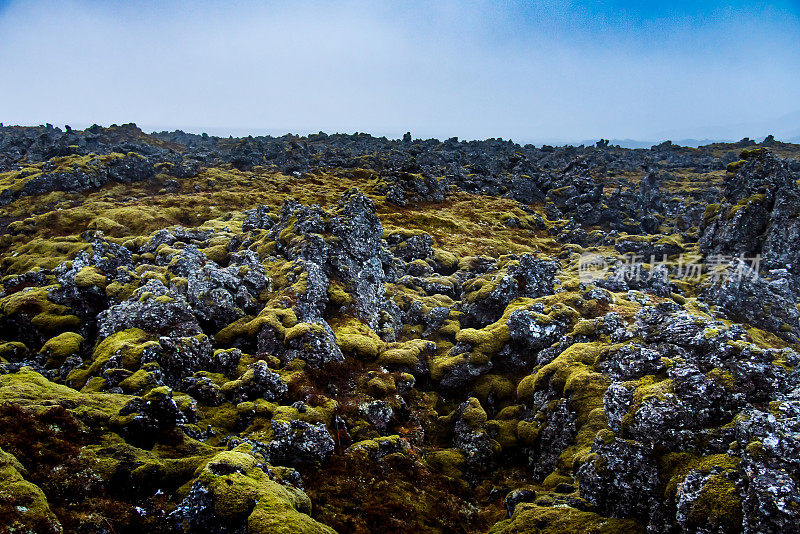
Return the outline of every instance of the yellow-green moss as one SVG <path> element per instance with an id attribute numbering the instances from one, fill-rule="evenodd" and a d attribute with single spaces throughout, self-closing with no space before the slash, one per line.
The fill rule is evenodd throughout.
<path id="1" fill-rule="evenodd" d="M 337 340 L 337 344 L 344 353 L 348 354 L 352 354 L 358 357 L 371 360 L 375 359 L 386 344 L 366 325 L 356 319 L 350 319 L 332 326 Z"/>
<path id="2" fill-rule="evenodd" d="M 331 281 L 327 293 L 330 304 L 341 307 L 349 305 L 353 303 L 353 298 L 346 290 L 341 282 L 337 281 Z"/>
<path id="3" fill-rule="evenodd" d="M 466 459 L 463 453 L 457 449 L 440 449 L 429 454 L 426 458 L 427 463 L 433 468 L 441 472 L 445 475 L 454 478 L 460 478 L 462 475 L 461 467 L 464 463 Z"/>
<path id="4" fill-rule="evenodd" d="M 48 357 L 47 367 L 51 367 L 61 365 L 67 357 L 77 353 L 84 339 L 81 335 L 73 332 L 66 332 L 48 340 L 42 348 L 41 352 Z"/>
<path id="5" fill-rule="evenodd" d="M 516 392 L 515 386 L 511 379 L 503 375 L 495 374 L 489 374 L 481 377 L 473 384 L 472 389 L 479 398 L 485 401 L 491 395 L 497 400 L 506 400 L 514 397 Z"/>
<path id="6" fill-rule="evenodd" d="M 419 358 L 427 348 L 430 342 L 419 339 L 415 339 L 402 343 L 392 343 L 388 344 L 386 349 L 378 355 L 378 363 L 385 366 L 406 367 L 412 369 L 417 367 L 420 362 Z"/>
<path id="7" fill-rule="evenodd" d="M 215 513 L 222 518 L 235 522 L 246 522 L 248 534 L 288 533 L 319 534 L 334 534 L 333 530 L 311 518 L 308 514 L 311 510 L 311 502 L 302 490 L 289 486 L 284 486 L 274 481 L 260 468 L 255 466 L 260 462 L 254 456 L 249 446 L 243 445 L 231 451 L 224 451 L 213 457 L 197 475 L 195 484 L 201 484 L 208 489 L 208 494 L 213 502 Z"/>
<path id="8" fill-rule="evenodd" d="M 25 470 L 14 456 L 0 449 L 0 515 L 4 522 L 2 526 L 4 532 L 48 532 L 59 533 L 63 531 L 61 525 L 56 517 L 51 511 L 45 495 L 40 488 L 24 479 Z"/>
<path id="9" fill-rule="evenodd" d="M 117 332 L 103 340 L 95 347 L 92 360 L 88 367 L 76 369 L 70 372 L 66 380 L 67 384 L 78 389 L 82 388 L 90 377 L 97 375 L 110 358 L 120 354 L 122 367 L 132 370 L 138 369 L 143 351 L 149 346 L 156 344 L 147 333 L 139 329 L 134 328 Z"/>
<path id="10" fill-rule="evenodd" d="M 489 530 L 489 534 L 515 534 L 520 533 L 543 534 L 581 533 L 602 534 L 637 534 L 646 532 L 644 526 L 630 519 L 607 518 L 591 512 L 581 511 L 567 506 L 555 507 L 545 507 L 530 503 L 518 504 L 512 517 L 496 524 Z"/>

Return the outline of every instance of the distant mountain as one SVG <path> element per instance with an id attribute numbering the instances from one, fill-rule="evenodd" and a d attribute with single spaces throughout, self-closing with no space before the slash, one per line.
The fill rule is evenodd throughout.
<path id="1" fill-rule="evenodd" d="M 671 139 L 677 144 L 685 144 L 675 139 L 687 137 L 698 139 L 715 139 L 711 142 L 737 141 L 745 137 L 758 141 L 762 140 L 769 135 L 773 135 L 777 140 L 795 142 L 800 136 L 800 109 L 793 112 L 780 116 L 735 123 L 721 124 L 685 129 L 679 131 L 667 130 L 660 132 L 652 137 L 663 139 Z"/>

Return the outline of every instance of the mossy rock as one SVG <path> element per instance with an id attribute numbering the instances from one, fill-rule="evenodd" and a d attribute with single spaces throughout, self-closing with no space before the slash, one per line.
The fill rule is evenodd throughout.
<path id="1" fill-rule="evenodd" d="M 406 368 L 412 370 L 416 369 L 420 364 L 420 357 L 427 351 L 436 345 L 429 341 L 420 339 L 416 339 L 401 343 L 391 343 L 386 346 L 386 350 L 382 351 L 378 357 L 378 363 L 384 366 L 398 368 Z"/>
<path id="2" fill-rule="evenodd" d="M 337 344 L 344 354 L 352 354 L 360 358 L 370 360 L 374 360 L 386 345 L 371 328 L 356 319 L 351 319 L 343 323 L 332 325 L 336 338 Z"/>
<path id="3" fill-rule="evenodd" d="M 40 374 L 28 368 L 23 368 L 19 372 L 0 376 L 0 402 L 11 402 L 20 406 L 40 406 L 55 402 L 59 403 L 65 402 L 75 407 L 70 409 L 76 416 L 83 417 L 88 421 L 104 424 L 120 410 L 131 398 L 124 395 L 101 393 L 81 393 L 72 388 L 52 382 Z"/>
<path id="4" fill-rule="evenodd" d="M 312 519 L 308 514 L 311 510 L 311 502 L 302 490 L 275 482 L 258 465 L 263 462 L 254 456 L 250 447 L 246 445 L 242 445 L 233 450 L 222 452 L 213 457 L 201 470 L 193 483 L 193 487 L 204 487 L 211 500 L 215 514 L 223 521 L 233 524 L 244 524 L 248 534 L 298 533 L 303 534 L 335 534 L 334 530 Z"/>
<path id="5" fill-rule="evenodd" d="M 564 533 L 587 534 L 637 534 L 645 532 L 645 527 L 630 519 L 607 518 L 591 512 L 582 511 L 568 506 L 558 507 L 543 507 L 530 503 L 522 503 L 517 505 L 511 518 L 496 524 L 489 530 L 489 534 L 560 534 Z"/>
<path id="6" fill-rule="evenodd" d="M 53 367 L 61 365 L 67 357 L 78 353 L 84 340 L 83 336 L 73 332 L 65 332 L 48 340 L 43 346 L 40 352 L 48 358 L 46 365 L 48 367 Z"/>
<path id="7" fill-rule="evenodd" d="M 426 458 L 426 462 L 433 468 L 445 475 L 452 478 L 461 478 L 463 474 L 460 467 L 464 465 L 466 458 L 460 450 L 456 449 L 442 449 L 430 453 Z"/>
<path id="8" fill-rule="evenodd" d="M 145 331 L 134 328 L 117 332 L 102 340 L 95 348 L 92 360 L 87 367 L 73 370 L 67 375 L 66 383 L 77 389 L 82 388 L 91 377 L 97 376 L 111 358 L 117 355 L 121 356 L 121 364 L 123 368 L 133 371 L 138 370 L 143 352 L 150 347 L 157 345 Z"/>
<path id="9" fill-rule="evenodd" d="M 45 534 L 63 532 L 60 522 L 50 509 L 46 496 L 41 489 L 24 478 L 25 471 L 23 467 L 14 456 L 0 449 L 0 525 L 4 532 L 37 533 Z"/>
<path id="10" fill-rule="evenodd" d="M 0 343 L 0 359 L 7 361 L 19 361 L 26 357 L 29 353 L 29 349 L 24 343 L 16 341 Z"/>

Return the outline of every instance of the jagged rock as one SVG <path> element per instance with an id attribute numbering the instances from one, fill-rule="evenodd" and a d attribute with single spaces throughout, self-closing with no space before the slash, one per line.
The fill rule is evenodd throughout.
<path id="1" fill-rule="evenodd" d="M 245 217 L 242 226 L 243 232 L 259 229 L 269 230 L 274 224 L 274 220 L 272 219 L 269 206 L 259 205 L 257 208 L 245 211 Z"/>
<path id="2" fill-rule="evenodd" d="M 181 410 L 173 398 L 172 390 L 167 387 L 152 389 L 146 396 L 135 398 L 126 404 L 119 412 L 120 419 L 117 423 L 126 437 L 132 441 L 147 443 L 156 438 L 159 433 L 174 428 L 179 424 L 195 422 L 197 418 L 195 406 L 191 406 L 186 410 Z"/>
<path id="3" fill-rule="evenodd" d="M 736 257 L 707 289 L 704 294 L 705 298 L 722 309 L 728 316 L 739 321 L 746 322 L 774 333 L 794 343 L 800 334 L 800 315 L 795 306 L 795 302 L 789 286 L 781 281 L 768 281 L 760 277 L 746 262 Z"/>
<path id="4" fill-rule="evenodd" d="M 597 285 L 606 289 L 617 292 L 625 292 L 631 290 L 645 291 L 660 296 L 666 296 L 670 294 L 671 288 L 668 276 L 668 270 L 664 264 L 657 265 L 649 271 L 639 264 L 633 263 L 620 262 L 611 267 L 609 277 L 596 281 Z"/>
<path id="5" fill-rule="evenodd" d="M 737 423 L 736 433 L 738 442 L 746 445 L 743 456 L 744 488 L 744 524 L 746 532 L 797 532 L 800 513 L 800 486 L 797 475 L 800 470 L 800 445 L 795 437 L 800 433 L 800 412 L 799 389 L 791 393 L 790 399 L 779 404 L 775 415 L 750 408 Z"/>
<path id="6" fill-rule="evenodd" d="M 173 387 L 178 387 L 182 380 L 198 371 L 215 368 L 213 353 L 209 338 L 204 333 L 193 336 L 160 336 L 158 342 L 160 349 L 143 353 L 141 360 L 142 364 L 150 362 L 157 362 L 163 371 L 165 383 Z"/>
<path id="7" fill-rule="evenodd" d="M 289 339 L 280 340 L 275 330 L 269 326 L 262 328 L 257 337 L 257 352 L 272 354 L 278 357 L 285 363 L 297 359 L 302 359 L 315 368 L 331 362 L 344 362 L 344 356 L 336 341 L 336 337 L 329 325 L 324 320 L 321 324 L 313 323 L 303 323 L 302 328 L 296 336 Z"/>
<path id="8" fill-rule="evenodd" d="M 526 449 L 526 453 L 528 457 L 528 465 L 534 480 L 541 481 L 554 470 L 557 460 L 564 450 L 574 442 L 577 430 L 575 424 L 575 413 L 570 410 L 566 401 L 562 400 L 545 410 L 545 418 L 535 444 Z"/>
<path id="9" fill-rule="evenodd" d="M 648 375 L 655 375 L 663 373 L 666 369 L 661 354 L 658 350 L 638 344 L 631 344 L 621 347 L 617 350 L 609 352 L 606 359 L 600 363 L 600 370 L 604 373 L 609 375 L 613 380 L 622 381 L 633 380 Z"/>
<path id="10" fill-rule="evenodd" d="M 224 397 L 221 392 L 219 387 L 209 377 L 185 377 L 181 383 L 181 390 L 190 395 L 197 400 L 208 406 L 218 406 L 224 401 Z"/>
<path id="11" fill-rule="evenodd" d="M 0 193 L 0 205 L 6 205 L 21 196 L 38 195 L 53 191 L 80 191 L 91 188 L 98 188 L 111 181 L 126 183 L 146 180 L 155 177 L 155 167 L 145 158 L 138 154 L 131 154 L 123 156 L 112 157 L 107 156 L 103 158 L 95 157 L 82 167 L 76 164 L 73 168 L 61 170 L 52 169 L 44 167 L 45 172 L 31 178 L 24 182 L 21 188 L 5 188 Z"/>
<path id="12" fill-rule="evenodd" d="M 768 270 L 786 268 L 796 275 L 800 264 L 800 217 L 800 188 L 787 164 L 765 149 L 743 151 L 742 156 L 746 158 L 741 164 L 726 175 L 724 190 L 724 200 L 722 204 L 709 206 L 700 241 L 701 250 L 707 254 L 719 254 L 733 256 L 741 254 L 750 257 L 760 253 L 763 268 Z"/>
<path id="13" fill-rule="evenodd" d="M 596 438 L 592 447 L 592 452 L 597 454 L 596 458 L 581 465 L 577 472 L 581 495 L 597 506 L 601 513 L 618 517 L 637 517 L 645 519 L 649 516 L 659 483 L 657 467 L 649 449 L 640 443 L 625 440 L 612 436 L 603 435 Z"/>
<path id="14" fill-rule="evenodd" d="M 385 401 L 378 400 L 366 403 L 360 407 L 367 420 L 375 427 L 375 429 L 381 434 L 385 434 L 391 420 L 394 416 L 394 412 L 389 404 Z"/>
<path id="15" fill-rule="evenodd" d="M 519 309 L 510 314 L 507 322 L 511 339 L 519 344 L 531 353 L 535 353 L 551 345 L 567 332 L 567 323 L 563 321 L 552 321 L 546 322 L 540 321 L 537 314 L 529 310 Z"/>
<path id="16" fill-rule="evenodd" d="M 500 446 L 489 434 L 486 429 L 487 414 L 477 398 L 472 397 L 461 404 L 451 416 L 454 421 L 453 434 L 453 446 L 464 454 L 466 463 L 470 470 L 479 472 L 488 470 L 493 463 L 495 455 L 499 452 Z"/>
<path id="17" fill-rule="evenodd" d="M 396 232 L 387 236 L 386 240 L 388 245 L 394 256 L 408 262 L 419 259 L 425 260 L 434 257 L 433 246 L 434 242 L 432 237 L 426 233 L 417 233 L 410 236 L 402 233 Z"/>
<path id="18" fill-rule="evenodd" d="M 385 337 L 392 337 L 399 312 L 394 304 L 385 298 L 385 275 L 380 257 L 383 246 L 381 224 L 374 212 L 374 204 L 356 188 L 344 193 L 333 213 L 328 214 L 317 206 L 305 207 L 291 201 L 284 202 L 279 220 L 271 231 L 289 259 L 300 260 L 308 273 L 306 294 L 301 296 L 297 306 L 299 318 L 307 322 L 321 322 L 321 316 L 327 302 L 327 292 L 330 277 L 334 276 L 342 282 L 352 296 L 356 312 L 373 330 L 383 333 Z M 290 226 L 293 232 L 303 238 L 284 243 L 281 237 Z"/>
<path id="19" fill-rule="evenodd" d="M 490 280 L 485 277 L 470 280 L 463 285 L 467 304 L 463 307 L 468 321 L 465 326 L 475 325 L 482 327 L 499 319 L 508 304 L 515 299 L 520 297 L 535 298 L 553 292 L 554 277 L 559 267 L 557 262 L 539 259 L 532 254 L 524 254 L 505 265 L 503 270 L 492 275 Z"/>
<path id="20" fill-rule="evenodd" d="M 102 339 L 117 331 L 132 328 L 140 328 L 149 332 L 173 335 L 194 335 L 200 333 L 201 329 L 194 315 L 183 297 L 172 292 L 156 279 L 151 279 L 135 291 L 131 298 L 109 308 L 98 315 L 98 335 Z"/>
<path id="21" fill-rule="evenodd" d="M 271 423 L 274 436 L 268 445 L 269 459 L 272 464 L 295 466 L 302 464 L 320 465 L 326 462 L 334 452 L 335 442 L 323 424 L 311 424 L 297 420 L 289 422 L 274 420 Z"/>
<path id="22" fill-rule="evenodd" d="M 198 320 L 201 324 L 210 325 L 217 330 L 242 317 L 247 312 L 255 312 L 257 305 L 257 297 L 269 284 L 266 272 L 253 251 L 245 251 L 234 256 L 229 266 L 223 269 L 209 259 L 193 245 L 188 245 L 171 259 L 169 269 L 178 276 L 187 279 L 185 289 L 182 285 L 175 287 L 173 291 L 183 294 Z"/>
<path id="23" fill-rule="evenodd" d="M 269 369 L 266 362 L 262 360 L 254 363 L 240 378 L 225 385 L 222 390 L 231 398 L 232 402 L 237 403 L 261 398 L 271 401 L 280 400 L 286 394 L 288 387 L 278 374 Z"/>
<path id="24" fill-rule="evenodd" d="M 141 252 L 146 253 L 153 253 L 162 245 L 172 246 L 179 242 L 188 244 L 195 242 L 205 242 L 214 234 L 214 230 L 189 229 L 178 226 L 173 228 L 159 230 L 141 248 Z"/>

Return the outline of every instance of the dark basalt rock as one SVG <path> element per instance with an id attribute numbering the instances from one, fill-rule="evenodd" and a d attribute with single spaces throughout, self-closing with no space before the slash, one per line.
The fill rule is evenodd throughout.
<path id="1" fill-rule="evenodd" d="M 501 270 L 494 274 L 491 281 L 479 286 L 477 290 L 470 291 L 476 283 L 473 279 L 464 283 L 464 291 L 467 303 L 464 307 L 465 316 L 465 326 L 474 326 L 481 327 L 496 321 L 501 317 L 507 305 L 512 301 L 521 297 L 533 298 L 552 293 L 555 280 L 555 275 L 559 268 L 558 262 L 538 259 L 532 254 L 524 254 L 511 261 Z M 483 289 L 486 284 L 490 285 L 491 290 L 487 292 Z"/>
<path id="2" fill-rule="evenodd" d="M 0 192 L 0 206 L 8 204 L 21 196 L 39 195 L 45 193 L 55 191 L 80 191 L 92 188 L 98 188 L 110 182 L 128 183 L 152 179 L 155 175 L 155 170 L 153 164 L 139 154 L 129 154 L 119 158 L 112 158 L 107 162 L 103 162 L 96 159 L 89 162 L 86 167 L 82 168 L 77 167 L 68 171 L 46 172 L 54 169 L 43 168 L 45 172 L 27 180 L 19 190 L 8 188 Z"/>
<path id="3" fill-rule="evenodd" d="M 281 399 L 286 395 L 288 388 L 287 384 L 281 379 L 279 375 L 268 368 L 266 362 L 262 361 L 257 361 L 249 370 L 244 373 L 242 377 L 235 381 L 235 387 L 231 388 L 226 387 L 226 391 L 232 402 L 237 403 L 263 398 L 269 401 L 277 401 Z"/>
<path id="4" fill-rule="evenodd" d="M 336 343 L 336 338 L 331 328 L 325 321 L 319 323 L 308 323 L 308 327 L 297 337 L 287 340 L 281 341 L 273 328 L 269 326 L 262 328 L 257 337 L 257 350 L 261 353 L 273 354 L 285 363 L 297 359 L 301 359 L 315 367 L 319 367 L 330 362 L 344 362 L 344 355 Z"/>
<path id="5" fill-rule="evenodd" d="M 571 411 L 566 400 L 554 402 L 554 406 L 547 406 L 541 410 L 543 423 L 535 444 L 527 448 L 525 452 L 528 458 L 528 466 L 534 480 L 540 482 L 554 470 L 559 457 L 567 447 L 574 443 L 577 430 L 575 424 L 575 413 Z"/>
<path id="6" fill-rule="evenodd" d="M 708 254 L 761 256 L 761 267 L 766 270 L 786 268 L 797 275 L 800 256 L 800 188 L 787 164 L 763 148 L 744 152 L 745 162 L 736 170 L 727 174 L 725 181 L 723 202 L 717 208 L 707 210 L 710 216 L 704 222 L 700 244 L 701 250 Z"/>
<path id="7" fill-rule="evenodd" d="M 152 389 L 145 397 L 135 398 L 126 404 L 119 412 L 118 424 L 123 435 L 130 440 L 139 443 L 145 443 L 154 441 L 159 433 L 176 428 L 179 424 L 192 423 L 197 420 L 196 411 L 196 406 L 192 405 L 188 410 L 181 410 L 173 399 L 172 390 L 166 387 Z"/>
<path id="8" fill-rule="evenodd" d="M 787 282 L 781 279 L 772 281 L 765 280 L 745 262 L 736 258 L 712 282 L 705 292 L 705 299 L 716 305 L 730 317 L 741 322 L 746 322 L 773 333 L 792 342 L 796 342 L 800 333 L 800 316 L 795 306 L 795 298 Z"/>
<path id="9" fill-rule="evenodd" d="M 325 463 L 333 453 L 335 445 L 334 441 L 323 424 L 311 424 L 296 420 L 288 422 L 272 420 L 273 439 L 268 443 L 268 457 L 271 464 L 278 465 L 284 465 L 295 466 L 305 464 L 317 465 Z"/>
<path id="10" fill-rule="evenodd" d="M 146 331 L 159 334 L 178 335 L 194 335 L 202 332 L 201 328 L 187 303 L 183 297 L 174 293 L 167 288 L 157 279 L 150 279 L 133 293 L 131 298 L 109 308 L 98 315 L 98 334 L 101 339 L 107 337 L 112 333 L 131 328 L 139 328 Z"/>
<path id="11" fill-rule="evenodd" d="M 591 450 L 598 455 L 578 468 L 577 474 L 582 496 L 597 506 L 602 513 L 618 517 L 639 517 L 646 520 L 651 512 L 659 483 L 657 465 L 648 448 L 644 444 L 603 435 L 596 438 Z"/>
<path id="12" fill-rule="evenodd" d="M 244 220 L 242 224 L 242 228 L 243 232 L 254 230 L 268 230 L 273 226 L 275 222 L 271 216 L 270 207 L 263 205 L 261 205 L 256 208 L 246 211 Z"/>

